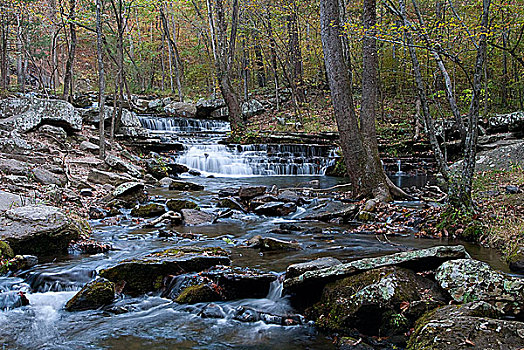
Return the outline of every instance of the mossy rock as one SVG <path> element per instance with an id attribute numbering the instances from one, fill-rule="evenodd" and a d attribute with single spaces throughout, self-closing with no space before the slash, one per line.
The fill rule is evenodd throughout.
<path id="1" fill-rule="evenodd" d="M 159 216 L 165 213 L 166 211 L 164 206 L 160 204 L 156 203 L 152 203 L 145 205 L 141 205 L 132 209 L 131 211 L 131 215 L 137 217 L 154 217 Z"/>
<path id="2" fill-rule="evenodd" d="M 13 251 L 7 242 L 1 241 L 0 242 L 0 259 L 10 259 L 14 257 L 14 253 Z"/>
<path id="3" fill-rule="evenodd" d="M 68 301 L 65 307 L 66 311 L 79 311 L 93 309 L 97 309 L 101 307 L 112 303 L 115 295 L 115 284 L 104 278 L 100 278 L 86 284 L 73 298 Z"/>
<path id="4" fill-rule="evenodd" d="M 193 304 L 203 302 L 209 302 L 218 301 L 222 299 L 219 293 L 215 291 L 212 287 L 207 284 L 200 284 L 198 285 L 186 287 L 174 301 L 181 304 Z"/>
<path id="5" fill-rule="evenodd" d="M 189 246 L 191 247 L 181 247 L 153 253 L 137 259 L 123 261 L 117 265 L 101 271 L 100 275 L 115 283 L 125 282 L 123 293 L 133 296 L 137 296 L 152 291 L 157 291 L 164 287 L 166 277 L 178 275 L 191 272 L 199 272 L 210 268 L 217 265 L 230 265 L 230 260 L 227 256 L 227 252 L 220 248 L 216 247 L 205 248 Z"/>
<path id="6" fill-rule="evenodd" d="M 180 212 L 183 209 L 197 209 L 198 205 L 192 201 L 188 200 L 175 199 L 171 199 L 167 201 L 166 205 L 170 211 Z"/>
<path id="7" fill-rule="evenodd" d="M 305 312 L 309 317 L 315 319 L 318 327 L 327 331 L 347 334 L 351 329 L 355 328 L 367 335 L 392 335 L 405 333 L 420 314 L 412 314 L 406 311 L 403 305 L 409 305 L 415 301 L 431 299 L 438 301 L 434 305 L 443 304 L 446 300 L 440 289 L 432 282 L 406 269 L 395 267 L 385 267 L 364 272 L 326 285 L 320 301 Z"/>
<path id="8" fill-rule="evenodd" d="M 460 305 L 447 305 L 431 311 L 423 315 L 416 323 L 413 332 L 408 341 L 407 350 L 425 349 L 430 350 L 441 350 L 471 348 L 476 349 L 520 349 L 524 341 L 524 322 L 495 319 L 500 316 L 499 310 L 484 302 L 473 302 Z"/>
<path id="9" fill-rule="evenodd" d="M 202 185 L 190 182 L 174 180 L 170 183 L 169 188 L 170 190 L 179 191 L 199 191 L 204 190 L 204 186 Z"/>

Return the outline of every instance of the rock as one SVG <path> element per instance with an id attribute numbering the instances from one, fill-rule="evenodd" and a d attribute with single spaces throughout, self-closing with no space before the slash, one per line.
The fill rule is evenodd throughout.
<path id="1" fill-rule="evenodd" d="M 12 175 L 28 175 L 30 172 L 28 163 L 23 162 L 13 159 L 1 159 L 0 157 L 0 171 L 5 174 Z"/>
<path id="2" fill-rule="evenodd" d="M 80 131 L 82 126 L 82 118 L 76 109 L 68 102 L 61 100 L 32 98 L 8 98 L 0 100 L 0 127 L 9 131 L 15 129 L 24 133 L 28 131 L 33 130 L 44 124 L 59 126 L 65 129 L 69 132 Z"/>
<path id="3" fill-rule="evenodd" d="M 250 239 L 251 240 L 246 241 L 246 245 L 251 248 L 258 248 L 262 251 L 284 251 L 299 250 L 303 250 L 299 243 L 281 240 L 269 237 L 262 237 L 258 235 Z"/>
<path id="4" fill-rule="evenodd" d="M 108 243 L 104 243 L 93 240 L 82 239 L 82 240 L 72 243 L 69 248 L 69 252 L 73 254 L 88 254 L 90 255 L 104 253 L 113 250 L 112 245 Z"/>
<path id="5" fill-rule="evenodd" d="M 164 107 L 165 113 L 169 116 L 177 117 L 192 118 L 196 117 L 197 109 L 196 105 L 190 103 L 180 102 L 173 102 Z"/>
<path id="6" fill-rule="evenodd" d="M 200 118 L 209 118 L 213 116 L 212 113 L 213 112 L 219 109 L 226 107 L 226 103 L 225 103 L 224 99 L 210 99 L 208 100 L 202 99 L 197 102 L 196 107 L 196 116 Z"/>
<path id="7" fill-rule="evenodd" d="M 123 160 L 122 159 L 112 155 L 107 155 L 105 159 L 106 164 L 110 166 L 112 168 L 116 170 L 126 172 L 135 177 L 141 177 L 142 175 L 141 169 L 130 163 Z"/>
<path id="8" fill-rule="evenodd" d="M 444 350 L 469 348 L 474 349 L 520 349 L 524 343 L 524 323 L 516 321 L 492 319 L 497 315 L 489 304 L 479 302 L 475 302 L 462 305 L 448 305 L 429 312 L 419 319 L 415 325 L 414 331 L 409 340 L 407 346 L 408 350 L 429 349 L 440 349 Z"/>
<path id="9" fill-rule="evenodd" d="M 380 257 L 362 259 L 314 271 L 309 271 L 297 277 L 284 280 L 284 288 L 290 291 L 307 288 L 305 286 L 318 285 L 324 285 L 329 282 L 344 278 L 364 271 L 387 266 L 398 266 L 408 268 L 415 271 L 428 270 L 438 267 L 444 262 L 448 260 L 465 258 L 469 257 L 463 245 L 455 246 L 438 246 L 425 249 L 401 252 Z"/>
<path id="10" fill-rule="evenodd" d="M 19 292 L 12 291 L 8 292 L 0 292 L 0 310 L 8 310 L 24 306 L 29 305 L 29 301 L 23 292 L 19 291 Z"/>
<path id="11" fill-rule="evenodd" d="M 299 315 L 278 315 L 274 314 L 248 307 L 243 306 L 239 306 L 234 310 L 233 319 L 242 322 L 257 322 L 261 321 L 267 324 L 274 324 L 282 326 L 287 326 L 300 325 L 306 323 L 303 317 Z"/>
<path id="12" fill-rule="evenodd" d="M 219 293 L 207 284 L 198 284 L 200 285 L 190 286 L 184 289 L 181 293 L 174 301 L 181 304 L 193 304 L 203 302 L 207 302 L 218 301 L 222 299 Z"/>
<path id="13" fill-rule="evenodd" d="M 127 182 L 129 182 L 134 179 L 127 175 L 121 175 L 111 172 L 102 171 L 97 169 L 91 169 L 91 170 L 88 176 L 88 181 L 98 184 L 110 184 L 116 186 L 120 185 Z"/>
<path id="14" fill-rule="evenodd" d="M 264 204 L 271 202 L 278 202 L 277 198 L 275 196 L 268 194 L 263 194 L 263 195 L 253 198 L 248 201 L 249 203 L 249 207 L 253 209 Z"/>
<path id="15" fill-rule="evenodd" d="M 150 204 L 135 206 L 131 211 L 131 215 L 137 217 L 154 217 L 159 216 L 165 213 L 166 211 L 165 207 L 163 205 L 156 203 L 150 203 Z"/>
<path id="16" fill-rule="evenodd" d="M 247 212 L 246 208 L 238 201 L 234 198 L 228 197 L 229 198 L 224 198 L 219 201 L 219 205 L 220 207 L 232 209 L 241 211 L 242 212 Z"/>
<path id="17" fill-rule="evenodd" d="M 171 178 L 167 177 L 163 177 L 163 178 L 159 180 L 159 184 L 163 187 L 169 187 L 170 185 L 174 180 Z"/>
<path id="18" fill-rule="evenodd" d="M 15 257 L 9 260 L 9 263 L 8 270 L 14 272 L 22 270 L 26 270 L 38 264 L 38 259 L 36 256 L 30 255 L 16 255 Z"/>
<path id="19" fill-rule="evenodd" d="M 18 134 L 16 130 L 13 130 L 8 137 L 0 138 L 0 151 L 7 154 L 21 154 L 26 155 L 31 153 L 34 149 L 32 145 L 30 144 Z"/>
<path id="20" fill-rule="evenodd" d="M 517 166 L 524 167 L 524 140 L 518 140 L 508 145 L 500 144 L 502 145 L 496 145 L 491 149 L 484 151 L 478 152 L 477 157 L 475 170 L 478 172 L 498 170 L 510 170 Z M 459 161 L 450 166 L 453 171 L 461 171 L 463 162 Z"/>
<path id="21" fill-rule="evenodd" d="M 241 107 L 243 116 L 247 118 L 253 117 L 253 116 L 261 114 L 265 112 L 265 109 L 261 102 L 255 99 L 252 99 L 252 100 L 244 102 Z"/>
<path id="22" fill-rule="evenodd" d="M 204 186 L 203 186 L 199 184 L 188 182 L 183 181 L 173 180 L 169 186 L 170 191 L 171 190 L 182 191 L 199 191 L 204 190 Z"/>
<path id="23" fill-rule="evenodd" d="M 524 131 L 524 113 L 520 111 L 504 115 L 497 115 L 489 118 L 488 123 L 488 128 L 491 133 L 495 132 L 516 131 Z"/>
<path id="24" fill-rule="evenodd" d="M 323 204 L 306 211 L 300 218 L 304 220 L 314 220 L 327 222 L 335 218 L 342 218 L 346 222 L 353 220 L 358 211 L 358 206 L 353 204 L 348 204 L 336 201 L 330 201 L 330 202 Z"/>
<path id="25" fill-rule="evenodd" d="M 7 242 L 1 241 L 0 242 L 0 259 L 10 259 L 14 257 L 14 253 L 12 249 Z"/>
<path id="26" fill-rule="evenodd" d="M 181 209 L 182 217 L 185 225 L 191 226 L 211 224 L 215 221 L 216 217 L 215 215 L 198 210 L 192 209 Z"/>
<path id="27" fill-rule="evenodd" d="M 418 275 L 411 270 L 395 267 L 385 267 L 377 269 L 366 271 L 326 285 L 323 291 L 320 301 L 307 311 L 308 316 L 315 319 L 316 326 L 326 331 L 348 333 L 354 328 L 367 335 L 374 335 L 389 336 L 406 332 L 414 322 L 424 311 L 417 315 L 409 315 L 401 307 L 408 308 L 410 304 L 416 301 L 424 301 L 429 309 L 446 303 L 445 295 L 435 283 Z"/>
<path id="28" fill-rule="evenodd" d="M 67 136 L 67 132 L 61 127 L 54 126 L 50 125 L 42 125 L 38 130 L 40 133 L 46 136 L 50 136 L 55 139 L 62 142 L 66 140 Z"/>
<path id="29" fill-rule="evenodd" d="M 227 188 L 219 190 L 218 195 L 220 197 L 237 197 L 239 194 L 239 189 L 237 188 Z"/>
<path id="30" fill-rule="evenodd" d="M 168 212 L 162 215 L 158 218 L 154 220 L 149 223 L 149 226 L 155 226 L 160 223 L 164 222 L 170 224 L 180 224 L 182 221 L 182 214 L 171 211 L 168 211 Z"/>
<path id="31" fill-rule="evenodd" d="M 265 193 L 267 189 L 265 186 L 242 186 L 239 191 L 238 196 L 243 200 L 248 200 L 261 195 L 265 194 Z"/>
<path id="32" fill-rule="evenodd" d="M 296 212 L 297 208 L 296 204 L 292 203 L 276 202 L 271 202 L 259 206 L 254 209 L 254 212 L 259 215 L 274 216 L 286 216 L 290 214 Z"/>
<path id="33" fill-rule="evenodd" d="M 218 287 L 222 300 L 230 300 L 250 298 L 263 298 L 267 296 L 269 292 L 271 283 L 277 280 L 277 275 L 269 273 L 264 273 L 251 269 L 243 268 L 217 267 L 208 271 L 202 273 L 201 276 L 210 280 Z"/>
<path id="34" fill-rule="evenodd" d="M 524 259 L 522 259 L 515 261 L 511 261 L 509 264 L 509 269 L 513 272 L 515 272 L 524 275 Z"/>
<path id="35" fill-rule="evenodd" d="M 167 209 L 172 210 L 172 211 L 179 212 L 183 209 L 197 209 L 198 205 L 192 201 L 189 200 L 171 199 L 166 202 Z"/>
<path id="36" fill-rule="evenodd" d="M 142 200 L 146 197 L 144 193 L 144 184 L 137 182 L 127 182 L 120 185 L 112 192 L 113 197 L 117 198 L 121 198 L 127 200 Z"/>
<path id="37" fill-rule="evenodd" d="M 81 190 L 80 188 L 79 194 L 84 197 L 93 197 L 94 195 L 93 190 L 90 188 L 82 188 Z"/>
<path id="38" fill-rule="evenodd" d="M 81 150 L 87 151 L 94 154 L 98 154 L 100 150 L 100 148 L 99 146 L 88 141 L 85 141 L 81 142 L 80 146 L 79 146 Z"/>
<path id="39" fill-rule="evenodd" d="M 147 172 L 152 175 L 157 179 L 161 179 L 167 176 L 168 174 L 166 165 L 161 163 L 159 160 L 152 158 L 145 160 L 145 167 Z"/>
<path id="40" fill-rule="evenodd" d="M 190 171 L 188 167 L 182 164 L 173 163 L 169 163 L 165 165 L 168 169 L 168 172 L 169 174 L 177 176 L 177 175 L 185 173 Z"/>
<path id="41" fill-rule="evenodd" d="M 362 342 L 362 338 L 357 339 L 352 337 L 341 337 L 337 342 L 338 349 L 341 350 L 373 350 L 374 348 L 366 343 Z"/>
<path id="42" fill-rule="evenodd" d="M 456 302 L 463 303 L 474 301 L 483 301 L 489 303 L 499 309 L 506 314 L 519 317 L 524 317 L 524 279 L 515 277 L 508 276 L 501 272 L 493 270 L 487 263 L 471 259 L 460 259 L 445 262 L 438 268 L 435 277 L 440 286 L 446 290 Z"/>
<path id="43" fill-rule="evenodd" d="M 164 279 L 168 276 L 174 276 L 186 273 L 204 271 L 216 265 L 229 265 L 230 261 L 225 251 L 220 248 L 181 247 L 147 255 L 145 257 L 124 261 L 113 267 L 101 271 L 100 275 L 115 283 L 120 283 L 125 282 L 123 293 L 133 296 L 137 296 L 152 291 L 160 290 L 164 285 Z"/>
<path id="44" fill-rule="evenodd" d="M 0 212 L 2 212 L 17 206 L 23 206 L 21 205 L 28 200 L 24 197 L 20 195 L 16 195 L 11 193 L 0 190 Z"/>
<path id="45" fill-rule="evenodd" d="M 199 316 L 203 318 L 225 318 L 226 314 L 220 305 L 214 304 L 215 303 L 211 303 L 207 305 L 198 313 L 198 317 Z"/>
<path id="46" fill-rule="evenodd" d="M 32 169 L 32 173 L 34 176 L 35 180 L 44 185 L 52 185 L 63 186 L 66 182 L 66 180 L 64 176 L 60 176 L 40 167 L 39 167 Z"/>
<path id="47" fill-rule="evenodd" d="M 343 263 L 339 260 L 331 257 L 325 257 L 323 258 L 318 258 L 318 259 L 302 263 L 293 264 L 288 266 L 286 272 L 286 278 L 293 278 L 298 276 L 308 271 L 313 271 L 333 266 L 338 265 Z"/>
<path id="48" fill-rule="evenodd" d="M 285 190 L 277 196 L 278 201 L 285 202 L 290 202 L 294 203 L 298 205 L 301 203 L 302 203 L 302 198 L 298 196 L 298 194 L 294 192 L 289 190 Z"/>
<path id="49" fill-rule="evenodd" d="M 156 111 L 161 107 L 164 105 L 162 99 L 155 99 L 148 102 L 148 109 L 155 111 Z"/>
<path id="50" fill-rule="evenodd" d="M 61 209 L 55 207 L 44 205 L 30 205 L 28 206 L 14 208 L 6 211 L 0 219 L 0 238 L 8 243 L 16 254 L 28 254 L 40 256 L 53 255 L 67 253 L 67 249 L 70 242 L 78 239 L 79 236 L 89 230 L 88 224 L 84 223 L 72 218 L 64 213 Z"/>
<path id="51" fill-rule="evenodd" d="M 104 278 L 100 278 L 88 283 L 71 299 L 66 304 L 65 309 L 68 311 L 79 311 L 92 309 L 96 309 L 111 304 L 115 295 L 115 284 Z"/>

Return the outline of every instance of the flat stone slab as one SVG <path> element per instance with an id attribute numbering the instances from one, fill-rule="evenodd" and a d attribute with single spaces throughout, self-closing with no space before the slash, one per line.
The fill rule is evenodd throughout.
<path id="1" fill-rule="evenodd" d="M 469 257 L 463 245 L 456 246 L 438 246 L 426 249 L 402 252 L 375 258 L 366 258 L 313 271 L 308 271 L 299 276 L 284 281 L 284 288 L 289 291 L 308 286 L 317 284 L 324 284 L 353 275 L 360 272 L 387 266 L 398 266 L 412 269 L 416 271 L 422 271 L 432 269 L 437 267 L 448 260 L 467 258 Z"/>

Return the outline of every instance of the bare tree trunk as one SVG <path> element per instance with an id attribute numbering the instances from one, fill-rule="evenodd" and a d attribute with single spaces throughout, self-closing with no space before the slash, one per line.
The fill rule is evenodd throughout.
<path id="1" fill-rule="evenodd" d="M 339 5 L 338 0 L 321 0 L 320 7 L 321 37 L 327 74 L 331 91 L 331 97 L 340 136 L 340 141 L 346 165 L 351 181 L 354 194 L 358 196 L 375 197 L 385 201 L 391 199 L 388 182 L 379 158 L 369 152 L 372 143 L 366 145 L 364 140 L 367 136 L 359 128 L 359 121 L 356 114 L 352 93 L 352 89 L 347 65 L 344 61 L 344 56 L 341 35 L 342 31 L 340 21 Z M 372 0 L 366 3 L 369 7 L 365 12 L 369 16 L 372 9 Z M 365 63 L 369 64 L 373 58 L 366 58 Z M 367 88 L 362 93 L 369 93 Z M 370 18 L 366 17 L 366 21 Z"/>
<path id="2" fill-rule="evenodd" d="M 254 35 L 254 39 L 255 45 L 254 43 L 255 62 L 257 69 L 257 81 L 258 85 L 260 88 L 264 88 L 266 86 L 267 82 L 266 76 L 263 56 L 262 49 L 257 31 L 255 29 Z"/>
<path id="3" fill-rule="evenodd" d="M 297 102 L 305 102 L 305 90 L 303 78 L 303 67 L 302 56 L 300 46 L 299 28 L 298 25 L 297 8 L 295 0 L 292 0 L 291 4 L 292 8 L 287 20 L 289 40 L 289 47 L 290 69 L 292 73 L 292 88 L 294 91 L 296 96 Z"/>
<path id="4" fill-rule="evenodd" d="M 9 25 L 7 15 L 6 6 L 3 2 L 0 14 L 1 23 L 0 30 L 0 71 L 1 89 L 4 93 L 7 89 L 9 84 L 8 59 L 8 41 Z"/>
<path id="5" fill-rule="evenodd" d="M 99 156 L 101 160 L 105 159 L 105 110 L 104 112 L 105 104 L 105 84 L 104 69 L 103 54 L 102 31 L 102 27 L 101 16 L 103 4 L 102 0 L 96 0 L 96 22 L 97 44 L 97 59 L 98 63 L 99 83 L 99 98 L 98 102 L 99 106 Z"/>
<path id="6" fill-rule="evenodd" d="M 18 13 L 16 17 L 17 25 L 17 38 L 16 42 L 17 50 L 17 81 L 18 87 L 20 91 L 25 91 L 25 80 L 24 57 L 24 53 L 22 33 L 22 15 Z"/>
<path id="7" fill-rule="evenodd" d="M 268 35 L 270 42 L 271 64 L 273 72 L 275 88 L 276 111 L 280 110 L 279 82 L 278 75 L 277 57 L 276 50 L 276 44 L 274 39 L 272 26 L 271 19 L 271 14 L 268 8 L 267 11 L 267 18 L 268 26 L 267 24 Z"/>
<path id="8" fill-rule="evenodd" d="M 176 47 L 177 47 L 175 40 L 171 38 L 167 18 L 162 8 L 160 8 L 160 15 L 164 32 L 166 36 L 168 41 L 168 45 L 170 56 L 173 56 L 175 63 L 175 72 L 177 88 L 179 99 L 179 101 L 183 102 L 183 89 L 181 81 L 181 76 L 179 60 Z M 176 36 L 176 33 L 173 33 L 173 38 Z"/>
<path id="9" fill-rule="evenodd" d="M 68 19 L 69 19 L 70 37 L 70 41 L 68 57 L 66 64 L 64 80 L 64 85 L 62 98 L 65 100 L 69 100 L 72 94 L 73 90 L 73 68 L 77 43 L 76 26 L 74 22 L 76 19 L 76 0 L 69 0 L 69 6 L 70 4 Z"/>

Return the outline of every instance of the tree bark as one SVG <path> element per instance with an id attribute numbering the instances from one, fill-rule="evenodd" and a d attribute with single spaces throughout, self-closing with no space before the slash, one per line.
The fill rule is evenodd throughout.
<path id="1" fill-rule="evenodd" d="M 62 97 L 65 100 L 69 100 L 72 94 L 73 90 L 73 69 L 76 50 L 77 40 L 75 20 L 76 20 L 76 0 L 69 0 L 70 5 L 68 19 L 69 23 L 70 35 L 70 42 L 68 56 L 66 63 L 63 92 Z"/>
<path id="2" fill-rule="evenodd" d="M 103 4 L 103 0 L 96 0 L 96 22 L 97 44 L 97 54 L 99 82 L 99 102 L 98 100 L 99 108 L 99 156 L 101 160 L 105 159 L 105 115 L 104 111 L 105 105 L 105 80 L 104 71 L 103 52 L 102 31 L 102 27 L 101 16 Z"/>

